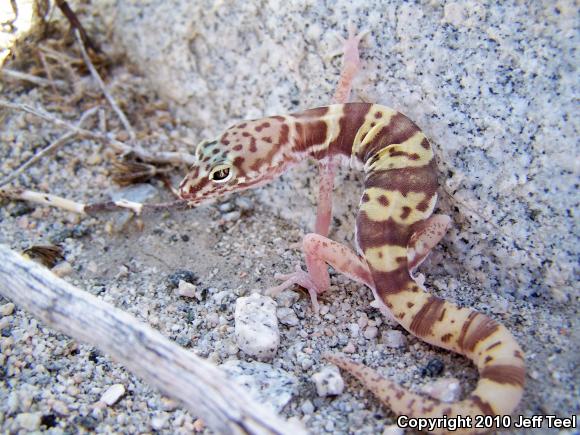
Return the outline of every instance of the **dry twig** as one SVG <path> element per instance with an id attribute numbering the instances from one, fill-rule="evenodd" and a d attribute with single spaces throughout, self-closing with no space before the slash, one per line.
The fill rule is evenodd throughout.
<path id="1" fill-rule="evenodd" d="M 47 79 L 30 74 L 25 73 L 4 68 L 5 69 L 0 70 L 0 75 L 5 78 L 20 81 L 26 81 L 42 87 L 55 87 L 61 90 L 65 90 L 69 88 L 64 81 L 58 80 L 53 80 Z"/>
<path id="2" fill-rule="evenodd" d="M 5 246 L 0 244 L 0 294 L 16 303 L 50 327 L 69 335 L 75 339 L 95 346 L 122 364 L 130 371 L 167 395 L 181 401 L 194 415 L 199 415 L 215 433 L 230 434 L 305 434 L 304 429 L 281 419 L 249 396 L 247 392 L 226 377 L 218 368 L 172 342 L 159 333 L 130 315 L 60 279 L 43 267 L 25 259 Z"/>
<path id="3" fill-rule="evenodd" d="M 143 204 L 124 200 L 112 201 L 96 203 L 80 203 L 56 195 L 24 189 L 0 188 L 0 198 L 25 201 L 50 206 L 83 215 L 93 215 L 99 213 L 126 210 L 130 210 L 137 214 L 174 209 L 184 209 L 188 207 L 187 200 L 178 200 L 162 203 Z"/>
<path id="4" fill-rule="evenodd" d="M 148 162 L 167 163 L 192 165 L 196 160 L 195 156 L 186 153 L 176 152 L 164 152 L 152 153 L 145 150 L 140 147 L 128 145 L 105 134 L 98 133 L 81 128 L 61 119 L 42 109 L 36 109 L 29 105 L 13 103 L 5 100 L 0 100 L 0 107 L 10 108 L 11 109 L 24 111 L 54 124 L 65 128 L 81 136 L 89 138 L 105 143 L 121 153 L 133 153 L 142 160 Z"/>
<path id="5" fill-rule="evenodd" d="M 132 142 L 136 141 L 136 134 L 122 110 L 119 107 L 114 99 L 108 91 L 102 79 L 98 73 L 85 49 L 83 41 L 78 31 L 75 31 L 75 36 L 81 52 L 84 61 L 92 76 L 99 86 L 105 97 L 119 118 L 124 127 L 128 132 Z"/>

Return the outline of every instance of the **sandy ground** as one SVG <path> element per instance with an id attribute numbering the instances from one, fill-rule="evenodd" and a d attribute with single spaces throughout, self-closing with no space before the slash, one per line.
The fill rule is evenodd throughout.
<path id="1" fill-rule="evenodd" d="M 20 251 L 34 244 L 61 243 L 70 268 L 60 265 L 66 280 L 132 314 L 191 351 L 218 364 L 233 359 L 251 360 L 236 348 L 233 331 L 233 310 L 236 297 L 273 285 L 275 272 L 286 272 L 302 261 L 301 253 L 291 247 L 305 233 L 300 223 L 282 219 L 256 199 L 256 193 L 250 191 L 198 209 L 154 214 L 121 225 L 119 215 L 84 218 L 66 212 L 18 202 L 3 201 L 0 211 L 0 242 Z M 0 433 L 44 432 L 49 433 L 189 433 L 196 418 L 156 393 L 101 352 L 48 329 L 19 308 L 0 298 Z M 387 324 L 378 311 L 370 307 L 371 295 L 367 289 L 333 273 L 331 290 L 322 298 L 325 315 L 314 317 L 307 297 L 302 297 L 292 307 L 300 322 L 295 327 L 281 326 L 281 344 L 272 365 L 298 377 L 298 390 L 281 414 L 300 418 L 312 433 L 381 433 L 383 426 L 394 423 L 394 416 L 346 374 L 347 388 L 340 397 L 319 398 L 310 377 L 326 364 L 320 357 L 324 352 L 342 350 L 350 341 L 356 348 L 353 357 L 413 389 L 434 380 L 422 370 L 437 359 L 445 365 L 440 377 L 457 377 L 466 391 L 474 386 L 478 373 L 464 358 L 430 346 L 405 333 L 406 345 L 398 350 L 387 347 L 381 335 L 367 340 L 362 332 L 373 323 L 380 331 L 400 328 Z M 566 417 L 580 413 L 578 354 L 578 306 L 574 303 L 561 303 L 547 295 L 537 294 L 524 298 L 508 294 L 498 295 L 493 288 L 482 287 L 475 278 L 461 272 L 450 275 L 449 271 L 461 271 L 462 258 L 451 257 L 445 239 L 421 269 L 434 294 L 480 310 L 505 324 L 525 349 L 528 368 L 526 393 L 517 413 L 525 415 L 550 414 Z M 29 187 L 82 201 L 103 200 L 119 188 L 110 179 L 111 167 L 107 147 L 88 140 L 75 140 L 18 178 L 12 185 Z M 108 70 L 108 80 L 139 134 L 139 142 L 150 150 L 189 150 L 183 141 L 196 134 L 188 126 L 172 120 L 170 114 L 129 65 L 119 64 Z M 57 97 L 52 89 L 20 84 L 3 84 L 2 98 L 13 102 L 40 105 L 63 118 L 74 121 L 88 108 L 107 104 L 91 80 L 76 65 L 76 90 Z M 3 175 L 64 132 L 60 129 L 22 112 L 1 110 L 0 153 Z M 179 297 L 170 279 L 180 270 L 190 271 L 200 292 L 200 300 Z M 96 404 L 102 393 L 113 384 L 123 383 L 128 393 L 110 408 Z M 172 199 L 160 181 L 151 181 L 157 192 L 151 202 Z M 123 132 L 114 115 L 107 108 L 105 115 L 107 131 Z M 170 177 L 174 186 L 183 175 L 185 168 L 176 168 Z M 331 236 L 351 231 L 338 223 Z M 87 125 L 97 131 L 103 126 L 93 121 Z M 277 193 L 276 186 L 264 188 Z"/>

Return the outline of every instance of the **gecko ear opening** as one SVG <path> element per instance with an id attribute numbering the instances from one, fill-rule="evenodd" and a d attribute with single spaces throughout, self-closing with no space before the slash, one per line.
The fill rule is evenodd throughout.
<path id="1" fill-rule="evenodd" d="M 221 164 L 214 167 L 210 172 L 209 177 L 213 182 L 218 183 L 225 183 L 229 181 L 233 177 L 234 173 L 233 167 L 228 164 Z"/>

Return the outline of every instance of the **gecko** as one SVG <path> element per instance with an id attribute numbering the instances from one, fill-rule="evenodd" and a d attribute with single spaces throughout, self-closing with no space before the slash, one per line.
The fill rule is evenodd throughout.
<path id="1" fill-rule="evenodd" d="M 412 392 L 381 376 L 375 370 L 336 354 L 326 356 L 332 363 L 349 372 L 396 414 L 411 417 L 444 417 L 512 414 L 523 396 L 525 369 L 523 351 L 506 327 L 486 315 L 431 295 L 423 285 L 424 277 L 415 271 L 444 235 L 450 225 L 449 216 L 433 214 L 438 196 L 437 168 L 433 148 L 424 133 L 408 117 L 393 109 L 379 104 L 348 102 L 353 79 L 360 65 L 358 46 L 361 36 L 351 34 L 345 42 L 343 70 L 332 104 L 291 114 L 241 122 L 227 129 L 218 138 L 201 142 L 196 149 L 196 161 L 179 186 L 180 197 L 194 207 L 226 194 L 264 185 L 304 159 L 311 158 L 319 162 L 320 190 L 315 232 L 304 236 L 302 243 L 307 271 L 297 266 L 295 273 L 275 276 L 284 282 L 268 292 L 273 295 L 296 284 L 308 290 L 314 311 L 318 311 L 317 297 L 330 287 L 328 266 L 369 288 L 380 308 L 410 333 L 431 344 L 466 356 L 476 365 L 480 377 L 475 390 L 461 401 L 448 403 Z M 327 238 L 330 225 L 334 171 L 339 162 L 364 172 L 364 187 L 356 219 L 356 251 Z M 480 431 L 472 428 L 464 432 Z"/>

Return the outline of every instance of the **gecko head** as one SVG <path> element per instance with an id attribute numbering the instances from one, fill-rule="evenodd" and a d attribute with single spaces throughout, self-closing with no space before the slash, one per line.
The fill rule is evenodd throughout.
<path id="1" fill-rule="evenodd" d="M 220 138 L 201 142 L 196 149 L 196 161 L 180 184 L 179 189 L 179 196 L 188 201 L 190 205 L 197 205 L 210 200 L 229 193 L 254 187 L 264 184 L 283 172 L 288 163 L 288 159 L 284 158 L 285 146 L 288 142 L 288 127 L 282 117 L 272 117 L 259 120 L 242 122 L 229 128 Z"/>

